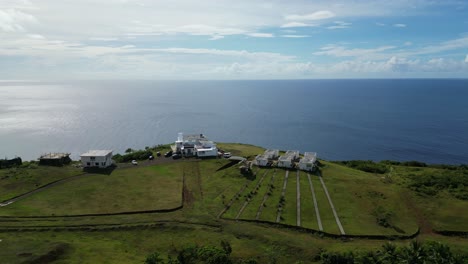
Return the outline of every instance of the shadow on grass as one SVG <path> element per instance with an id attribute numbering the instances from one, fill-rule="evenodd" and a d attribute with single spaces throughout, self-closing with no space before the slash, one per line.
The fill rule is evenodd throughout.
<path id="1" fill-rule="evenodd" d="M 105 168 L 83 168 L 83 171 L 87 173 L 93 174 L 97 174 L 110 175 L 117 167 L 116 165 L 112 165 L 112 166 Z"/>

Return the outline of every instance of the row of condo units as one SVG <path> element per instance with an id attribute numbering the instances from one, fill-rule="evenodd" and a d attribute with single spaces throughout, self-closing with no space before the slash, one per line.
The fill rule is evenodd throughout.
<path id="1" fill-rule="evenodd" d="M 317 158 L 317 153 L 313 152 L 305 152 L 301 158 L 299 151 L 294 150 L 290 150 L 286 151 L 283 155 L 279 156 L 279 150 L 272 150 L 268 149 L 262 154 L 256 156 L 255 161 L 255 165 L 263 167 L 269 167 L 274 166 L 282 168 L 297 168 L 301 170 L 308 171 L 312 171 L 315 169 Z"/>

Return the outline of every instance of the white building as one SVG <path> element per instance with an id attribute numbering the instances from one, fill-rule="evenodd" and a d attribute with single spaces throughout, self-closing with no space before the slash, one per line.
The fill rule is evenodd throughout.
<path id="1" fill-rule="evenodd" d="M 300 159 L 299 164 L 299 169 L 301 170 L 308 171 L 312 171 L 314 170 L 317 157 L 317 153 L 313 152 L 305 152 L 304 155 L 304 157 Z"/>
<path id="2" fill-rule="evenodd" d="M 288 150 L 284 155 L 280 156 L 278 162 L 277 166 L 279 167 L 288 168 L 293 168 L 294 166 L 294 160 L 298 158 L 299 156 L 299 151 Z"/>
<path id="3" fill-rule="evenodd" d="M 188 135 L 184 136 L 183 133 L 178 133 L 178 137 L 175 143 L 172 147 L 174 152 L 180 152 L 184 156 L 188 157 L 192 156 L 203 157 L 216 157 L 218 154 L 218 150 L 216 144 L 212 141 L 208 140 L 203 134 L 193 135 Z"/>
<path id="4" fill-rule="evenodd" d="M 267 150 L 261 155 L 257 155 L 255 159 L 257 167 L 258 166 L 268 166 L 269 162 L 274 159 L 278 158 L 279 154 L 279 150 Z"/>
<path id="5" fill-rule="evenodd" d="M 81 155 L 80 154 L 82 165 L 83 167 L 88 168 L 92 167 L 105 168 L 110 166 L 113 164 L 112 157 L 112 150 L 91 150 Z"/>

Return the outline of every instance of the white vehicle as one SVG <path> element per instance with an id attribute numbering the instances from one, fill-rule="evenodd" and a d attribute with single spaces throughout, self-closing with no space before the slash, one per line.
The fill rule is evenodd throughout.
<path id="1" fill-rule="evenodd" d="M 223 155 L 224 158 L 230 158 L 232 156 L 230 152 L 225 152 Z"/>
<path id="2" fill-rule="evenodd" d="M 132 160 L 131 164 L 132 163 L 134 165 L 138 165 L 138 162 L 136 160 Z"/>

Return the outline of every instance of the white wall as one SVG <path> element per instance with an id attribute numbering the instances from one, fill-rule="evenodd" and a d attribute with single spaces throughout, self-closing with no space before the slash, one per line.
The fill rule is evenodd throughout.
<path id="1" fill-rule="evenodd" d="M 109 155 L 103 156 L 95 156 L 97 157 L 83 156 L 81 158 L 82 166 L 85 167 L 95 167 L 104 168 L 108 167 L 112 165 L 112 153 L 107 154 Z"/>

